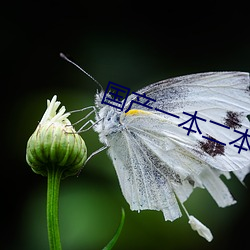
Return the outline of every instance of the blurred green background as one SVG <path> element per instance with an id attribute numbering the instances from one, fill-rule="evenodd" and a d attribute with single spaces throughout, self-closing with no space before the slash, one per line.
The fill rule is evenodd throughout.
<path id="1" fill-rule="evenodd" d="M 2 135 L 2 204 L 1 249 L 47 250 L 48 246 L 46 226 L 46 178 L 34 174 L 25 161 L 26 144 L 29 137 L 34 131 L 46 108 L 46 100 L 56 94 L 68 111 L 92 105 L 97 87 L 93 81 L 59 57 L 59 52 L 64 52 L 106 87 L 108 80 L 131 88 L 132 92 L 153 82 L 180 75 L 210 71 L 230 70 L 249 71 L 250 65 L 249 20 L 247 10 L 244 6 L 235 4 L 224 6 L 209 1 L 209 5 L 195 6 L 160 2 L 110 1 L 97 2 L 51 1 L 34 2 L 16 1 L 1 4 L 1 37 Z M 248 249 L 249 225 L 249 189 L 240 184 L 234 177 L 226 182 L 237 201 L 236 205 L 223 209 L 218 207 L 205 190 L 196 190 L 186 203 L 187 210 L 210 228 L 215 238 L 209 243 L 192 231 L 185 216 L 173 222 L 165 222 L 161 212 L 153 211 L 132 212 L 122 196 L 114 168 L 106 153 L 102 152 L 90 160 L 79 177 L 70 177 L 62 181 L 60 193 L 60 225 L 63 250 L 102 249 L 113 235 L 119 223 L 121 215 L 121 206 L 125 209 L 126 215 L 125 224 L 121 235 L 114 249 L 225 249 L 233 245 L 241 249 Z M 82 134 L 87 146 L 89 154 L 102 146 L 94 132 L 90 131 Z M 84 114 L 77 114 L 70 117 L 73 122 Z M 250 187 L 250 176 L 245 180 L 246 186 Z"/>

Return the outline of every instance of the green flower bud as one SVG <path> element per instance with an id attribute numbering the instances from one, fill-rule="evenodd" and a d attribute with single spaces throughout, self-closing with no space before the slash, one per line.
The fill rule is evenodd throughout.
<path id="1" fill-rule="evenodd" d="M 59 171 L 62 171 L 62 177 L 65 177 L 77 174 L 86 160 L 87 156 L 87 151 L 85 143 L 79 134 L 77 134 L 70 122 L 67 118 L 71 113 L 65 113 L 66 109 L 63 105 L 57 113 L 56 112 L 61 102 L 56 101 L 57 96 L 54 96 L 51 101 L 47 100 L 47 109 L 44 114 L 41 121 L 34 132 L 29 139 L 27 144 L 26 159 L 27 162 L 35 173 L 47 176 L 49 168 L 58 168 Z"/>

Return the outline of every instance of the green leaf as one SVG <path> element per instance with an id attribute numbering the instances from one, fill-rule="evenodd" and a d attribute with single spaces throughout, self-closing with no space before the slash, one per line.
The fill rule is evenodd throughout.
<path id="1" fill-rule="evenodd" d="M 115 234 L 111 240 L 103 249 L 104 250 L 111 250 L 115 244 L 118 239 L 123 227 L 125 219 L 125 212 L 123 208 L 122 209 L 122 216 L 119 227 L 118 228 Z"/>

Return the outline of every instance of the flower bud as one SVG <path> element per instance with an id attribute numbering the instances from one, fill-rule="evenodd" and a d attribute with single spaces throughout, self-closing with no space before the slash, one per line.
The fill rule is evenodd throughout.
<path id="1" fill-rule="evenodd" d="M 44 114 L 41 121 L 34 132 L 29 139 L 27 144 L 26 159 L 27 162 L 35 173 L 47 176 L 48 172 L 50 168 L 59 168 L 56 170 L 62 171 L 62 177 L 65 177 L 77 174 L 83 165 L 87 157 L 87 150 L 84 142 L 80 135 L 76 133 L 70 122 L 67 118 L 71 113 L 65 113 L 66 109 L 63 105 L 57 114 L 56 112 L 61 102 L 56 101 L 56 96 L 54 96 L 52 100 L 47 102 L 47 109 Z"/>

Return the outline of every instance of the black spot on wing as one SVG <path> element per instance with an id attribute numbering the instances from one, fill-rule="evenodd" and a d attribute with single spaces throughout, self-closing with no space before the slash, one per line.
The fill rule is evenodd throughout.
<path id="1" fill-rule="evenodd" d="M 190 185 L 194 187 L 195 183 L 195 181 L 189 176 L 186 178 Z"/>
<path id="2" fill-rule="evenodd" d="M 250 85 L 248 85 L 246 90 L 247 94 L 248 92 L 250 96 Z"/>
<path id="3" fill-rule="evenodd" d="M 226 118 L 224 118 L 224 125 L 228 126 L 229 127 L 234 129 L 239 128 L 243 125 L 240 124 L 241 121 L 240 120 L 242 115 L 239 112 L 227 111 Z"/>
<path id="4" fill-rule="evenodd" d="M 224 146 L 214 141 L 206 140 L 204 141 L 200 141 L 199 143 L 200 149 L 208 154 L 213 157 L 217 156 L 218 155 L 224 155 Z M 213 137 L 209 136 L 208 137 L 210 138 L 214 140 L 216 140 Z"/>

